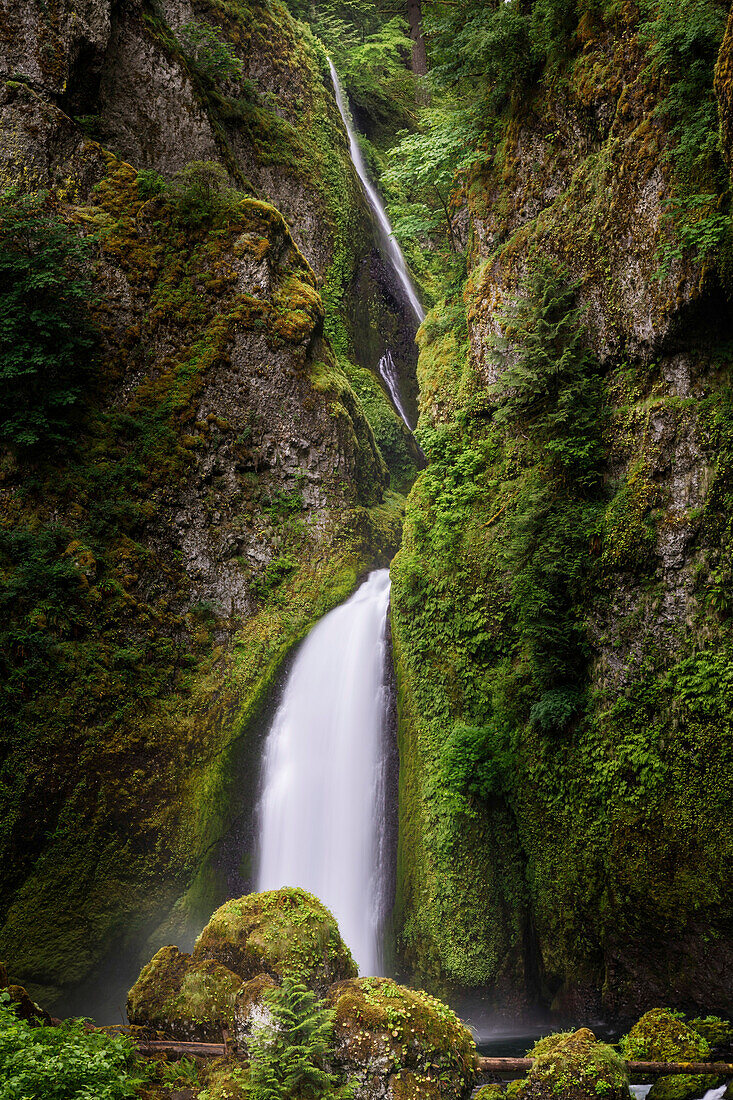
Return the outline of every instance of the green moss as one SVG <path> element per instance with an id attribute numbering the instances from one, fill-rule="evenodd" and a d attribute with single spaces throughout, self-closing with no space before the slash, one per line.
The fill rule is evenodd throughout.
<path id="1" fill-rule="evenodd" d="M 624 1057 L 629 1060 L 670 1061 L 704 1061 L 710 1056 L 710 1045 L 704 1037 L 685 1023 L 680 1014 L 660 1008 L 648 1011 L 620 1041 L 619 1047 Z M 701 1076 L 677 1075 L 657 1078 L 650 1093 L 652 1100 L 692 1100 L 716 1085 L 718 1078 Z"/>
<path id="2" fill-rule="evenodd" d="M 733 1022 L 714 1016 L 707 1016 L 705 1017 L 697 1017 L 689 1020 L 689 1027 L 703 1037 L 708 1043 L 711 1049 L 724 1047 L 733 1041 Z"/>
<path id="3" fill-rule="evenodd" d="M 143 970 L 128 996 L 128 1016 L 130 1023 L 170 1037 L 185 1040 L 220 1041 L 222 1028 L 231 1029 L 234 1022 L 237 995 L 242 985 L 241 977 L 215 961 L 192 959 L 190 955 L 180 953 L 177 948 L 169 946 L 160 949 Z"/>
<path id="4" fill-rule="evenodd" d="M 377 1065 L 384 1066 L 395 1094 L 404 1097 L 423 1096 L 452 1098 L 462 1096 L 473 1079 L 475 1071 L 475 1045 L 470 1033 L 446 1005 L 423 992 L 405 988 L 386 978 L 362 978 L 338 983 L 328 994 L 336 1014 L 334 1063 L 357 1080 L 364 1069 Z"/>
<path id="5" fill-rule="evenodd" d="M 193 960 L 216 959 L 246 980 L 265 971 L 281 979 L 287 973 L 300 973 L 309 985 L 324 988 L 333 982 L 355 975 L 357 971 L 349 950 L 341 939 L 337 925 L 329 910 L 313 896 L 300 889 L 281 889 L 228 901 L 216 911 L 196 941 Z"/>
<path id="6" fill-rule="evenodd" d="M 629 1082 L 624 1063 L 617 1053 L 608 1045 L 598 1042 L 587 1028 L 572 1033 L 551 1035 L 539 1041 L 528 1054 L 535 1060 L 529 1075 L 513 1092 L 513 1096 L 535 1100 L 551 1100 L 560 1095 L 566 1100 L 594 1100 L 598 1097 L 606 1097 L 610 1100 L 627 1100 L 629 1093 Z"/>

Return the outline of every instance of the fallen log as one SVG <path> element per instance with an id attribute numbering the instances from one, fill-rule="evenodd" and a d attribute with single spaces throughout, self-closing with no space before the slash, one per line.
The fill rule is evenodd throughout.
<path id="1" fill-rule="evenodd" d="M 182 1042 L 171 1040 L 147 1040 L 131 1037 L 142 1053 L 148 1052 L 152 1053 L 165 1051 L 185 1055 L 209 1056 L 224 1057 L 231 1049 L 231 1044 L 199 1042 Z"/>
<path id="2" fill-rule="evenodd" d="M 630 1075 L 667 1075 L 682 1074 L 720 1076 L 733 1076 L 733 1064 L 722 1062 L 711 1063 L 697 1062 L 657 1062 L 627 1061 L 625 1065 Z M 485 1057 L 479 1056 L 477 1060 L 479 1072 L 507 1073 L 524 1072 L 532 1069 L 534 1058 L 517 1058 Z"/>

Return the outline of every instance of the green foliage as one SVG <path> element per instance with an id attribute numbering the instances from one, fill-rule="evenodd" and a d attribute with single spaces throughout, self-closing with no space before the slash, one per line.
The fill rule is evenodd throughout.
<path id="1" fill-rule="evenodd" d="M 371 33 L 363 37 L 336 17 L 320 15 L 313 28 L 333 56 L 341 80 L 351 102 L 370 127 L 394 127 L 395 123 L 404 120 L 411 105 L 412 83 L 405 61 L 412 46 L 404 19 L 398 16 L 377 25 Z"/>
<path id="2" fill-rule="evenodd" d="M 337 1078 L 323 1068 L 333 1041 L 334 1011 L 325 1007 L 295 971 L 284 974 L 281 985 L 265 993 L 264 998 L 272 1014 L 272 1025 L 263 1024 L 257 1028 L 250 1043 L 250 1078 L 247 1091 L 252 1100 L 288 1100 L 292 1097 L 315 1098 L 333 1096 Z M 338 1095 L 347 1096 L 342 1090 Z"/>
<path id="3" fill-rule="evenodd" d="M 442 225 L 447 234 L 451 250 L 457 253 L 459 244 L 450 207 L 451 195 L 458 176 L 467 172 L 474 163 L 484 157 L 480 147 L 483 131 L 472 109 L 428 108 L 421 113 L 420 128 L 412 134 L 404 131 L 397 135 L 398 142 L 389 153 L 390 168 L 382 175 L 382 182 L 392 196 L 390 206 L 396 235 L 405 243 L 415 236 L 427 237 Z"/>
<path id="4" fill-rule="evenodd" d="M 545 729 L 554 719 L 565 725 L 578 706 L 577 686 L 582 678 L 586 658 L 585 627 L 576 610 L 586 574 L 588 545 L 599 515 L 598 501 L 603 457 L 602 434 L 606 411 L 605 392 L 598 365 L 584 344 L 582 312 L 575 304 L 577 290 L 562 269 L 543 259 L 525 279 L 522 294 L 499 319 L 504 336 L 494 339 L 493 350 L 503 367 L 493 391 L 499 402 L 493 423 L 510 440 L 518 434 L 527 442 L 518 446 L 517 459 L 525 469 L 514 490 L 507 516 L 501 556 L 508 575 L 512 606 L 533 680 L 543 692 L 532 717 Z"/>
<path id="5" fill-rule="evenodd" d="M 177 1061 L 160 1063 L 160 1075 L 162 1082 L 168 1085 L 195 1086 L 199 1084 L 199 1067 L 193 1059 L 184 1057 Z"/>
<path id="6" fill-rule="evenodd" d="M 25 196 L 14 190 L 0 191 L 0 384 L 4 392 L 0 420 L 0 441 L 24 448 L 69 443 L 73 438 L 85 390 L 90 381 L 94 360 L 95 338 L 88 312 L 93 287 L 88 273 L 89 245 L 54 210 L 45 192 Z"/>
<path id="7" fill-rule="evenodd" d="M 207 22 L 193 20 L 184 25 L 180 32 L 180 39 L 184 48 L 191 57 L 197 71 L 212 83 L 220 84 L 230 80 L 236 80 L 242 77 L 243 67 L 232 46 L 223 36 L 219 28 Z"/>
<path id="8" fill-rule="evenodd" d="M 721 155 L 719 135 L 717 102 L 713 86 L 714 69 L 726 23 L 726 12 L 715 0 L 647 1 L 642 9 L 647 17 L 640 27 L 640 39 L 647 44 L 649 60 L 647 71 L 668 86 L 655 111 L 665 120 L 673 145 L 667 157 L 673 169 L 673 194 L 667 206 L 665 219 L 670 235 L 658 251 L 659 267 L 657 278 L 664 278 L 673 260 L 679 260 L 686 251 L 699 260 L 716 253 L 731 237 L 729 176 Z"/>
<path id="9" fill-rule="evenodd" d="M 227 172 L 221 163 L 208 161 L 193 161 L 178 172 L 171 186 L 172 192 L 176 200 L 178 217 L 184 226 L 192 229 L 210 222 L 215 218 L 235 213 L 237 205 L 244 196 L 230 187 Z"/>
<path id="10" fill-rule="evenodd" d="M 492 341 L 492 350 L 500 364 L 500 375 L 493 391 L 499 402 L 495 423 L 508 431 L 520 424 L 525 425 L 535 446 L 541 448 L 549 477 L 562 487 L 571 487 L 583 494 L 591 492 L 599 485 L 602 454 L 600 429 L 603 418 L 603 390 L 597 363 L 585 344 L 582 310 L 575 304 L 579 284 L 572 284 L 566 270 L 543 258 L 523 281 L 523 293 L 499 319 L 504 335 Z"/>
<path id="11" fill-rule="evenodd" d="M 444 745 L 441 757 L 440 780 L 450 794 L 453 807 L 464 811 L 470 809 L 471 800 L 487 801 L 490 797 L 511 793 L 510 775 L 513 759 L 507 737 L 507 731 L 499 721 L 491 725 L 475 728 L 459 723 L 455 726 Z"/>
<path id="12" fill-rule="evenodd" d="M 32 530 L 24 527 L 11 530 L 0 528 L 0 678 L 2 682 L 0 709 L 8 722 L 16 718 L 20 700 L 46 679 L 60 660 L 64 640 L 80 633 L 84 623 L 84 611 L 81 596 L 80 575 L 71 556 L 64 556 L 63 552 L 70 540 L 68 531 L 58 526 Z"/>
<path id="13" fill-rule="evenodd" d="M 685 191 L 698 191 L 700 183 L 725 180 L 725 169 L 720 158 L 717 107 L 713 86 L 714 68 L 727 19 L 726 10 L 713 0 L 648 0 L 644 7 L 647 18 L 640 28 L 640 38 L 648 44 L 650 70 L 663 76 L 669 87 L 657 110 L 667 120 L 674 143 L 672 159 L 676 178 Z"/>
<path id="14" fill-rule="evenodd" d="M 438 85 L 447 88 L 461 87 L 462 93 L 481 102 L 493 113 L 499 112 L 512 96 L 520 95 L 537 77 L 543 65 L 556 67 L 566 55 L 577 18 L 575 0 L 540 0 L 528 7 L 514 0 L 496 5 L 487 0 L 471 0 L 455 9 L 438 4 L 434 12 L 425 21 L 430 42 L 433 78 Z"/>
<path id="15" fill-rule="evenodd" d="M 168 187 L 167 181 L 156 171 L 152 169 L 142 169 L 137 172 L 137 182 L 138 192 L 142 198 L 147 199 L 159 196 L 163 194 L 167 191 Z"/>
<path id="16" fill-rule="evenodd" d="M 17 1018 L 8 1003 L 7 994 L 0 992 L 0 1100 L 123 1100 L 134 1097 L 143 1080 L 135 1068 L 134 1049 L 126 1038 L 85 1031 L 82 1021 L 66 1021 L 58 1027 L 32 1027 Z"/>
<path id="17" fill-rule="evenodd" d="M 297 570 L 298 566 L 297 562 L 286 556 L 281 555 L 272 559 L 267 565 L 263 575 L 254 579 L 251 584 L 252 591 L 260 599 L 266 599 L 281 585 L 283 581 Z"/>

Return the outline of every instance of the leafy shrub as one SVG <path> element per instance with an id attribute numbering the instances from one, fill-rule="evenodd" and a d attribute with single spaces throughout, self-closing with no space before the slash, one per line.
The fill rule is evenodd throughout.
<path id="1" fill-rule="evenodd" d="M 233 211 L 242 197 L 240 193 L 230 187 L 226 171 L 221 164 L 211 161 L 194 161 L 178 172 L 171 186 L 176 200 L 179 220 L 187 227 L 194 228 L 217 217 Z"/>
<path id="2" fill-rule="evenodd" d="M 241 78 L 243 71 L 242 62 L 236 55 L 232 46 L 223 36 L 219 28 L 207 22 L 194 20 L 189 22 L 181 29 L 180 38 L 183 47 L 190 55 L 197 71 L 205 78 L 216 84 L 222 83 L 228 80 Z"/>
<path id="3" fill-rule="evenodd" d="M 92 1100 L 126 1100 L 135 1096 L 143 1078 L 136 1072 L 133 1047 L 126 1038 L 85 1031 L 82 1021 L 66 1021 L 58 1027 L 32 1027 L 17 1018 L 9 1006 L 7 994 L 0 992 L 0 1100 Z"/>
<path id="4" fill-rule="evenodd" d="M 513 758 L 505 732 L 499 723 L 477 728 L 458 723 L 442 747 L 439 778 L 442 786 L 453 795 L 453 803 L 457 808 L 466 809 L 472 798 L 483 800 L 508 792 L 510 788 L 510 771 Z"/>
<path id="5" fill-rule="evenodd" d="M 138 171 L 136 180 L 139 194 L 142 198 L 148 199 L 164 194 L 168 188 L 166 180 L 156 171 L 152 169 L 143 169 Z"/>
<path id="6" fill-rule="evenodd" d="M 0 385 L 4 393 L 0 418 L 0 441 L 22 448 L 69 443 L 73 437 L 78 414 L 94 363 L 95 336 L 87 309 L 92 296 L 92 282 L 88 273 L 89 245 L 55 212 L 45 192 L 26 196 L 13 189 L 0 192 Z"/>

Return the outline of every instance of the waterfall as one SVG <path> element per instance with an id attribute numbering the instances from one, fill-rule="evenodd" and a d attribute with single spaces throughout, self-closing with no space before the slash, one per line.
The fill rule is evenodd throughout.
<path id="1" fill-rule="evenodd" d="M 390 350 L 388 350 L 380 360 L 379 365 L 379 370 L 382 377 L 386 384 L 394 404 L 400 416 L 407 427 L 412 430 L 413 426 L 409 419 L 400 397 L 398 385 L 398 376 L 396 367 Z"/>
<path id="2" fill-rule="evenodd" d="M 373 571 L 353 596 L 322 619 L 309 634 L 298 651 L 267 738 L 258 811 L 260 844 L 257 890 L 299 886 L 318 896 L 332 911 L 363 975 L 379 975 L 382 971 L 382 931 L 387 909 L 388 853 L 387 814 L 388 752 L 386 742 L 386 720 L 388 703 L 386 625 L 390 586 L 388 569 Z"/>
<path id="3" fill-rule="evenodd" d="M 348 136 L 350 157 L 383 235 L 390 260 L 401 283 L 411 307 L 419 323 L 424 320 L 425 314 L 409 274 L 404 256 L 394 236 L 391 225 L 379 196 L 369 179 L 336 70 L 329 57 L 329 67 L 337 105 Z"/>

